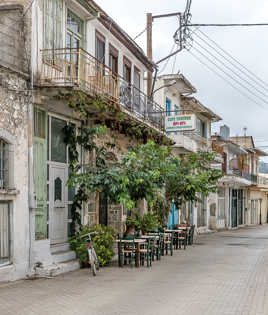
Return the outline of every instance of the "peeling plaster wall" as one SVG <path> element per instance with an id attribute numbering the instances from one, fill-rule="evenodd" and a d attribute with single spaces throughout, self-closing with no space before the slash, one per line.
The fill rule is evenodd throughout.
<path id="1" fill-rule="evenodd" d="M 31 97 L 29 92 L 20 92 L 27 89 L 27 83 L 25 79 L 12 72 L 0 67 L 0 137 L 9 143 L 9 161 L 11 161 L 9 170 L 12 180 L 12 193 L 5 191 L 0 191 L 0 200 L 10 200 L 12 217 L 11 224 L 11 265 L 7 267 L 0 267 L 0 281 L 4 281 L 13 280 L 24 277 L 28 271 L 29 261 L 29 248 L 30 244 L 29 237 L 29 217 L 28 194 L 28 110 L 31 103 Z"/>

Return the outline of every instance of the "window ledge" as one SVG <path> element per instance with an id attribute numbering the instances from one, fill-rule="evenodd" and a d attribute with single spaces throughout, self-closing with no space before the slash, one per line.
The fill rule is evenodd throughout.
<path id="1" fill-rule="evenodd" d="M 3 196 L 14 196 L 19 194 L 20 193 L 19 190 L 13 189 L 0 189 L 0 197 Z"/>

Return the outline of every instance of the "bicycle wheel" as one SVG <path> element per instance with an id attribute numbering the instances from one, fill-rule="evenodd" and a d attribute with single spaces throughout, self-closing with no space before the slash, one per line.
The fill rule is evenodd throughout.
<path id="1" fill-rule="evenodd" d="M 96 276 L 97 272 L 96 271 L 96 265 L 94 261 L 91 266 L 92 270 L 93 276 Z"/>
<path id="2" fill-rule="evenodd" d="M 95 263 L 97 271 L 98 270 L 100 269 L 99 264 L 98 258 L 94 248 L 93 246 L 92 253 L 93 259 Z"/>

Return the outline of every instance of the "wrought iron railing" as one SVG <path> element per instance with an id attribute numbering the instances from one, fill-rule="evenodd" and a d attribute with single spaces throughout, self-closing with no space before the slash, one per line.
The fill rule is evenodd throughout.
<path id="1" fill-rule="evenodd" d="M 229 174 L 233 174 L 234 175 L 239 176 L 246 179 L 247 180 L 253 183 L 253 184 L 257 184 L 257 178 L 258 176 L 254 174 L 248 173 L 241 170 L 237 170 L 239 169 L 235 170 L 231 170 L 230 169 Z"/>
<path id="2" fill-rule="evenodd" d="M 138 118 L 148 121 L 159 129 L 164 130 L 164 116 L 162 108 L 156 103 L 150 100 L 145 93 L 128 82 L 125 81 L 122 77 L 115 73 L 108 67 L 81 48 L 77 49 L 63 48 L 64 49 L 42 50 L 42 67 L 40 77 L 40 84 L 46 86 L 75 86 L 90 95 L 100 95 L 108 100 L 119 104 L 121 107 L 130 112 Z"/>
<path id="3" fill-rule="evenodd" d="M 258 185 L 268 185 L 268 178 L 263 176 L 259 176 L 258 175 L 257 180 Z"/>

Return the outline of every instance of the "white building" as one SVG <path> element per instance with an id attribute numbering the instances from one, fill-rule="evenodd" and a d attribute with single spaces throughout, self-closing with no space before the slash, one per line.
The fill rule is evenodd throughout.
<path id="1" fill-rule="evenodd" d="M 145 93 L 144 78 L 145 73 L 153 70 L 154 65 L 150 62 L 141 49 L 94 1 L 80 0 L 38 0 L 34 1 L 20 0 L 11 2 L 5 0 L 0 3 L 0 16 L 6 24 L 0 26 L 1 49 L 0 54 L 0 105 L 1 109 L 0 122 L 0 281 L 19 279 L 35 272 L 55 274 L 77 268 L 78 264 L 73 252 L 69 250 L 68 239 L 72 222 L 70 212 L 75 190 L 67 187 L 69 167 L 69 156 L 63 133 L 64 127 L 71 124 L 77 129 L 81 126 L 82 121 L 59 95 L 80 92 L 91 98 L 99 95 L 111 106 L 118 108 L 126 114 L 125 123 L 142 124 L 143 129 L 150 128 L 157 132 L 160 137 L 165 137 L 163 132 L 164 122 L 160 106 L 150 101 Z M 82 222 L 112 224 L 120 229 L 125 216 L 122 207 L 115 205 L 110 209 L 106 199 L 99 197 L 99 203 L 90 202 L 81 210 Z M 123 152 L 134 141 L 129 137 L 120 133 L 118 137 Z M 102 113 L 92 109 L 97 122 Z M 9 27 L 14 20 L 23 22 L 17 26 Z M 10 43 L 14 46 L 9 51 Z"/>
<path id="2" fill-rule="evenodd" d="M 211 142 L 211 124 L 222 119 L 206 107 L 199 101 L 191 95 L 197 91 L 182 74 L 173 74 L 160 76 L 156 82 L 154 98 L 160 104 L 164 104 L 164 109 L 166 116 L 185 115 L 193 115 L 195 123 L 195 127 L 190 131 L 182 131 L 168 132 L 168 136 L 175 142 L 173 149 L 178 155 L 191 153 L 212 151 Z M 197 232 L 206 232 L 210 227 L 210 219 L 211 215 L 215 217 L 215 194 L 210 194 L 208 197 L 200 196 L 202 202 L 196 203 L 187 203 L 179 210 L 172 208 L 172 212 L 180 211 L 178 215 L 171 212 L 169 220 L 169 225 L 175 225 L 179 223 L 186 222 L 197 227 Z"/>

